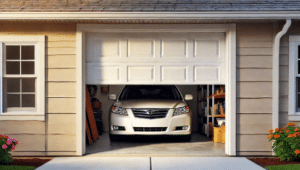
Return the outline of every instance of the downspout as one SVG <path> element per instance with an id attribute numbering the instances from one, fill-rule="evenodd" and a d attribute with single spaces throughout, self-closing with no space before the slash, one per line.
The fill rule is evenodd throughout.
<path id="1" fill-rule="evenodd" d="M 283 35 L 287 32 L 291 25 L 291 19 L 287 19 L 285 24 L 282 30 L 276 35 L 274 44 L 273 49 L 273 87 L 272 92 L 273 96 L 272 103 L 272 129 L 279 128 L 279 58 L 280 44 L 280 40 Z"/>

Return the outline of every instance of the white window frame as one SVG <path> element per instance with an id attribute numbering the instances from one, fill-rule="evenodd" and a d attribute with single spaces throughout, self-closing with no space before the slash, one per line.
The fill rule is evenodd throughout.
<path id="1" fill-rule="evenodd" d="M 45 121 L 45 36 L 0 36 L 0 56 L 1 60 L 0 65 L 1 70 L 0 71 L 0 120 L 36 120 Z M 3 105 L 3 75 L 5 70 L 4 65 L 4 55 L 3 51 L 6 45 L 34 45 L 36 54 L 35 61 L 35 65 L 36 87 L 35 93 L 36 97 L 35 99 L 36 101 L 35 110 L 30 110 L 22 111 L 24 110 L 16 111 L 10 111 L 4 112 Z"/>
<path id="2" fill-rule="evenodd" d="M 297 63 L 298 63 L 298 46 L 300 46 L 300 36 L 289 36 L 289 95 L 288 99 L 289 101 L 288 120 L 291 121 L 300 121 L 300 112 L 297 112 L 296 107 L 296 77 L 300 77 L 300 74 L 297 73 L 299 67 Z"/>

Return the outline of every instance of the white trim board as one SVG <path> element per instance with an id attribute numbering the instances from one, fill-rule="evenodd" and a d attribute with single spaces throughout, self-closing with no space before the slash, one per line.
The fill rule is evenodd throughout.
<path id="1" fill-rule="evenodd" d="M 234 24 L 230 24 L 228 30 L 226 35 L 227 35 L 226 39 L 227 43 L 227 74 L 226 87 L 225 85 L 226 95 L 226 105 L 227 113 L 225 119 L 226 123 L 225 130 L 225 140 L 226 138 L 225 147 L 225 154 L 232 156 L 236 156 L 236 102 L 236 25 Z"/>
<path id="2" fill-rule="evenodd" d="M 85 40 L 85 34 L 89 32 L 153 32 L 157 31 L 162 32 L 208 32 L 226 32 L 226 48 L 227 62 L 226 60 L 228 74 L 225 82 L 227 94 L 226 99 L 227 114 L 226 119 L 226 135 L 225 152 L 227 155 L 234 156 L 236 155 L 236 85 L 236 24 L 195 24 L 191 25 L 183 24 L 185 25 L 177 24 L 172 25 L 168 24 L 157 24 L 153 25 L 147 24 L 148 25 L 138 24 L 115 25 L 101 24 L 97 25 L 83 24 L 77 24 L 77 69 L 77 100 L 77 136 L 77 155 L 81 155 L 85 154 L 85 107 Z"/>
<path id="3" fill-rule="evenodd" d="M 77 121 L 76 132 L 78 133 L 76 136 L 76 144 L 77 142 L 76 149 L 76 155 L 83 155 L 86 151 L 86 141 L 85 137 L 86 133 L 86 119 L 85 114 L 86 116 L 85 105 L 85 76 L 83 76 L 85 73 L 85 33 L 82 29 L 78 28 L 77 27 L 76 38 L 76 83 L 76 92 L 77 90 L 76 97 L 76 123 Z"/>
<path id="4" fill-rule="evenodd" d="M 153 20 L 157 20 L 161 19 L 166 20 L 185 20 L 189 19 L 204 20 L 223 19 L 227 20 L 232 19 L 253 20 L 258 19 L 271 19 L 275 20 L 282 19 L 300 19 L 300 13 L 297 11 L 287 11 L 279 12 L 281 11 L 259 12 L 248 12 L 242 11 L 244 12 L 1 12 L 0 20 L 134 20 L 138 19 Z"/>
<path id="5" fill-rule="evenodd" d="M 3 111 L 3 101 L 4 103 L 3 98 L 3 74 L 4 70 L 3 65 L 3 51 L 4 45 L 1 41 L 0 44 L 0 113 L 4 112 Z"/>
<path id="6" fill-rule="evenodd" d="M 299 77 L 297 73 L 297 69 L 296 69 L 298 61 L 297 62 L 298 56 L 298 47 L 300 44 L 300 36 L 289 36 L 289 94 L 288 99 L 289 103 L 288 110 L 288 120 L 291 121 L 300 121 L 300 112 L 297 112 L 296 109 L 296 79 L 295 81 L 296 76 Z"/>

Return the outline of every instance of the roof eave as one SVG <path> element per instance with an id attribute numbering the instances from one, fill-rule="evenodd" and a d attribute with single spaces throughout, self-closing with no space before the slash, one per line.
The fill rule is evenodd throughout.
<path id="1" fill-rule="evenodd" d="M 253 19 L 258 20 L 271 19 L 271 20 L 294 19 L 300 19 L 300 12 L 296 11 L 278 11 L 256 12 L 251 12 L 247 11 L 241 12 L 229 12 L 224 12 L 0 12 L 0 20 L 112 20 L 116 19 L 117 20 L 127 19 L 133 20 L 137 19 L 146 20 L 153 20 L 160 19 L 158 20 L 186 19 L 198 19 L 205 20 L 226 19 L 241 20 L 239 19 L 251 20 Z"/>

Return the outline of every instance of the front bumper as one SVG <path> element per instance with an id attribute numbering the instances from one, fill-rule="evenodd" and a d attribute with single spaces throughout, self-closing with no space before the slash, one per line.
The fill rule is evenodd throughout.
<path id="1" fill-rule="evenodd" d="M 140 118 L 134 117 L 133 113 L 132 113 L 131 109 L 127 109 L 128 116 L 125 116 L 117 114 L 111 113 L 110 116 L 110 134 L 121 135 L 187 135 L 191 134 L 191 112 L 186 113 L 181 115 L 173 116 L 174 109 L 170 109 L 166 117 L 167 118 L 160 118 L 152 119 Z M 126 129 L 124 130 L 114 130 L 113 126 L 123 127 Z M 135 131 L 134 128 L 141 130 L 142 129 L 146 131 Z M 187 125 L 187 129 L 183 128 L 184 130 L 183 129 L 179 127 L 184 127 L 182 126 L 186 127 Z M 165 132 L 160 130 L 163 129 L 166 128 Z"/>

